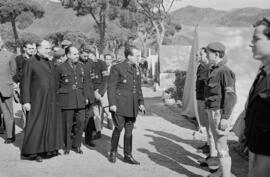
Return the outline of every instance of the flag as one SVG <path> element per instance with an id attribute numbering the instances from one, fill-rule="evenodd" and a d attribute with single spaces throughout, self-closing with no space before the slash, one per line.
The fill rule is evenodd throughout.
<path id="1" fill-rule="evenodd" d="M 196 25 L 194 32 L 194 37 L 192 46 L 190 54 L 188 68 L 185 82 L 183 94 L 183 110 L 182 114 L 183 116 L 192 117 L 196 117 L 199 127 L 200 127 L 200 123 L 198 113 L 196 97 L 196 73 L 198 65 L 197 61 L 196 60 L 196 55 L 199 48 L 199 44 L 197 27 Z"/>

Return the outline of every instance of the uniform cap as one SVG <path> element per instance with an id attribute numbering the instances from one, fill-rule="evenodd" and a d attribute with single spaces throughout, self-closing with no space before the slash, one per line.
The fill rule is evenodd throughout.
<path id="1" fill-rule="evenodd" d="M 81 51 L 89 53 L 92 52 L 90 53 L 95 53 L 95 51 L 93 47 L 89 45 L 86 45 L 82 47 L 81 50 Z"/>
<path id="2" fill-rule="evenodd" d="M 65 50 L 63 49 L 59 49 L 55 51 L 55 57 L 60 57 L 65 55 Z"/>
<path id="3" fill-rule="evenodd" d="M 72 42 L 68 40 L 63 40 L 61 44 L 63 46 L 71 46 L 72 44 Z"/>
<path id="4" fill-rule="evenodd" d="M 206 48 L 208 49 L 206 50 L 210 50 L 218 52 L 225 52 L 226 48 L 225 47 L 222 43 L 218 42 L 215 42 L 208 44 Z"/>

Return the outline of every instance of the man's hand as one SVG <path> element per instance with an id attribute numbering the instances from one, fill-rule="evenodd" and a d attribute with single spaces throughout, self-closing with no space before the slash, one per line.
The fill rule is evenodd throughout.
<path id="1" fill-rule="evenodd" d="M 146 110 L 144 105 L 140 105 L 139 108 L 139 109 L 144 115 L 146 112 Z"/>
<path id="2" fill-rule="evenodd" d="M 98 88 L 95 92 L 95 97 L 97 100 L 101 100 L 101 96 L 98 91 L 99 91 Z"/>
<path id="3" fill-rule="evenodd" d="M 221 130 L 222 130 L 224 131 L 230 127 L 230 123 L 231 123 L 229 119 L 221 119 L 220 124 L 220 126 L 219 126 Z"/>
<path id="4" fill-rule="evenodd" d="M 30 111 L 31 109 L 31 104 L 30 103 L 26 103 L 22 106 L 23 110 L 23 111 L 27 112 L 25 111 Z"/>
<path id="5" fill-rule="evenodd" d="M 116 112 L 117 108 L 115 105 L 111 105 L 113 106 L 110 106 L 109 110 L 112 112 Z"/>
<path id="6" fill-rule="evenodd" d="M 89 100 L 87 98 L 85 101 L 86 106 L 87 105 L 89 104 Z"/>

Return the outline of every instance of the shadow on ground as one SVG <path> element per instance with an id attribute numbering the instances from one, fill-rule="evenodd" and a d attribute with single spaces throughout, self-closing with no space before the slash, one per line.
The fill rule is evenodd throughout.
<path id="1" fill-rule="evenodd" d="M 174 124 L 183 128 L 185 128 L 193 130 L 197 130 L 196 125 L 195 125 L 189 121 L 186 120 L 188 119 L 181 115 L 181 109 L 176 106 L 166 106 L 163 102 L 161 98 L 162 97 L 155 97 L 151 98 L 145 98 L 144 100 L 147 112 L 146 116 L 149 115 L 156 115 Z"/>
<path id="2" fill-rule="evenodd" d="M 157 131 L 148 129 L 145 131 L 148 131 L 153 133 L 156 135 L 144 135 L 147 137 L 151 138 L 150 144 L 154 146 L 157 152 L 152 152 L 147 149 L 143 148 L 139 148 L 138 150 L 139 152 L 147 154 L 148 157 L 154 162 L 159 165 L 163 166 L 180 174 L 183 174 L 190 177 L 199 177 L 203 176 L 201 174 L 197 174 L 193 172 L 194 167 L 199 168 L 202 170 L 209 170 L 208 168 L 204 168 L 199 166 L 197 161 L 196 160 L 203 157 L 192 153 L 188 151 L 180 145 L 175 143 L 174 141 L 190 145 L 191 144 L 195 142 L 191 140 L 185 140 L 175 135 L 161 131 Z"/>

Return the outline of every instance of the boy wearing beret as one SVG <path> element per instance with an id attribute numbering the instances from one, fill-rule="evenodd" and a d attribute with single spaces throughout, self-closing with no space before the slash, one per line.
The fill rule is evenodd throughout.
<path id="1" fill-rule="evenodd" d="M 208 78 L 206 82 L 205 93 L 205 104 L 209 120 L 210 128 L 212 131 L 218 154 L 219 161 L 220 163 L 220 167 L 217 171 L 210 175 L 210 177 L 231 177 L 231 158 L 229 154 L 229 150 L 227 142 L 227 139 L 230 127 L 230 116 L 233 108 L 236 102 L 235 85 L 235 75 L 232 70 L 228 68 L 225 64 L 227 59 L 225 55 L 225 47 L 222 43 L 218 42 L 215 42 L 208 44 L 206 52 L 207 52 L 207 57 L 210 63 L 210 66 Z"/>

